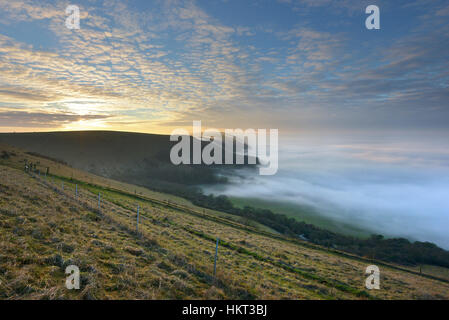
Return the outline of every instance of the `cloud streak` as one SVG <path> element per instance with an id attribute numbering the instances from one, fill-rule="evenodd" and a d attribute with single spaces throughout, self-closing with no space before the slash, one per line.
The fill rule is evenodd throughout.
<path id="1" fill-rule="evenodd" d="M 81 115 L 61 113 L 35 112 L 13 111 L 7 111 L 3 112 L 0 112 L 0 127 L 9 127 L 26 128 L 30 127 L 35 128 L 51 128 L 62 123 L 69 123 L 81 121 L 96 120 L 103 119 L 107 119 L 109 116 L 101 115 Z"/>

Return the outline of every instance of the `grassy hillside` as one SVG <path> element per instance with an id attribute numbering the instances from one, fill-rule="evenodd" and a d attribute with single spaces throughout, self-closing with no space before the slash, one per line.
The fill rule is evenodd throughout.
<path id="1" fill-rule="evenodd" d="M 208 209 L 216 214 L 270 231 L 296 238 L 306 239 L 312 243 L 354 254 L 409 266 L 431 265 L 449 268 L 449 251 L 445 251 L 434 244 L 426 242 L 412 242 L 403 238 L 385 238 L 381 235 L 366 235 L 363 231 L 354 229 L 350 226 L 334 223 L 319 215 L 314 214 L 306 208 L 291 208 L 263 201 L 261 207 L 245 206 L 236 206 L 225 196 L 206 195 L 196 186 L 200 183 L 215 183 L 221 181 L 220 170 L 230 170 L 204 166 L 174 166 L 166 159 L 169 152 L 161 142 L 156 143 L 152 154 L 147 154 L 143 161 L 139 162 L 143 154 L 140 150 L 146 143 L 150 145 L 154 135 L 143 135 L 120 132 L 65 132 L 22 134 L 4 134 L 0 136 L 17 144 L 35 142 L 39 150 L 39 143 L 46 141 L 47 145 L 52 145 L 52 150 L 64 150 L 72 146 L 75 150 L 88 152 L 81 158 L 96 162 L 100 162 L 109 175 L 103 173 L 103 177 L 114 176 L 119 180 L 134 184 L 126 186 L 137 192 L 135 184 L 162 192 L 156 192 L 157 196 L 165 197 L 169 194 L 179 196 L 190 201 L 195 206 Z M 114 170 L 113 160 L 109 160 L 113 154 L 120 152 L 126 146 L 131 150 L 136 149 L 139 156 L 128 155 L 119 169 Z M 34 156 L 56 162 L 56 169 L 71 158 L 67 155 L 61 162 L 44 148 L 38 152 L 27 152 L 27 156 Z M 55 165 L 43 166 L 37 159 L 40 169 L 54 173 Z M 109 144 L 106 149 L 109 156 L 105 157 L 102 149 L 104 144 Z M 86 141 L 89 146 L 84 149 L 81 141 Z M 33 164 L 36 171 L 36 160 L 29 159 Z M 80 171 L 79 175 L 84 176 L 86 171 Z M 100 155 L 93 146 L 98 146 Z M 72 168 L 71 178 L 75 178 Z M 174 197 L 180 201 L 187 201 Z M 304 222 L 308 220 L 314 224 Z M 43 151 L 46 155 L 42 156 Z"/>
<path id="2" fill-rule="evenodd" d="M 153 187 L 157 189 L 168 189 L 181 188 L 185 185 L 191 185 L 215 183 L 223 180 L 217 174 L 218 170 L 224 170 L 223 166 L 190 165 L 178 166 L 173 165 L 170 160 L 170 149 L 176 142 L 170 141 L 170 136 L 164 135 L 108 131 L 73 131 L 71 132 L 23 133 L 0 133 L 0 143 L 5 143 L 38 154 L 61 160 L 75 168 L 106 177 Z"/>
<path id="3" fill-rule="evenodd" d="M 78 132 L 23 133 L 13 134 L 0 134 L 0 142 L 7 143 L 32 152 L 38 152 L 44 155 L 63 160 L 74 167 L 82 170 L 95 172 L 105 176 L 112 176 L 134 166 L 141 166 L 145 158 L 151 159 L 156 157 L 158 153 L 167 148 L 168 137 L 161 135 L 151 135 L 132 133 L 126 133 L 86 131 Z"/>
<path id="4" fill-rule="evenodd" d="M 143 186 L 169 194 L 174 194 L 193 200 L 200 191 L 195 185 L 218 182 L 216 175 L 220 169 L 203 166 L 181 167 L 174 166 L 168 161 L 168 157 L 172 143 L 166 135 L 145 134 L 121 132 L 101 131 L 81 131 L 77 132 L 21 133 L 12 133 L 0 134 L 0 141 L 12 145 L 39 155 L 57 159 L 85 172 L 90 172 L 100 176 Z M 268 209 L 329 230 L 358 237 L 366 237 L 371 235 L 353 226 L 339 224 L 332 220 L 308 208 L 256 199 L 248 199 L 234 198 L 233 203 L 240 208 L 246 205 Z"/>
<path id="5" fill-rule="evenodd" d="M 165 195 L 82 172 L 53 161 L 24 154 L 21 150 L 2 147 L 0 159 L 0 298 L 64 299 L 184 299 L 188 298 L 203 299 L 284 299 L 449 299 L 449 284 L 399 267 L 344 254 L 304 242 L 283 237 L 260 229 L 248 222 L 233 220 L 227 215 L 192 207 L 178 198 Z M 364 288 L 365 268 L 372 263 L 379 265 L 381 272 L 381 290 L 368 291 Z M 81 272 L 81 289 L 71 291 L 64 288 L 65 275 L 64 270 L 69 263 L 79 265 Z M 53 168 L 50 176 L 25 173 L 22 168 L 24 157 Z M 217 276 L 213 277 L 213 255 L 217 236 L 220 240 Z M 141 221 L 136 234 L 136 205 L 141 207 Z M 98 196 L 101 192 L 101 208 L 98 208 Z M 75 183 L 80 194 L 75 199 Z"/>
<path id="6" fill-rule="evenodd" d="M 37 169 L 44 173 L 47 167 L 50 168 L 50 173 L 53 175 L 70 178 L 72 180 L 76 180 L 98 185 L 106 188 L 110 188 L 124 191 L 138 195 L 171 203 L 176 203 L 184 207 L 202 212 L 219 216 L 235 221 L 243 223 L 250 223 L 241 217 L 205 208 L 200 208 L 184 198 L 171 194 L 158 192 L 144 187 L 124 182 L 111 179 L 74 168 L 59 161 L 52 160 L 51 158 L 39 156 L 33 153 L 26 152 L 21 149 L 7 145 L 0 144 L 0 153 L 4 151 L 15 156 L 5 159 L 0 155 L 0 164 L 4 163 L 23 171 L 25 162 L 37 164 Z M 250 221 L 251 225 L 261 230 L 277 233 L 275 230 L 254 221 Z"/>

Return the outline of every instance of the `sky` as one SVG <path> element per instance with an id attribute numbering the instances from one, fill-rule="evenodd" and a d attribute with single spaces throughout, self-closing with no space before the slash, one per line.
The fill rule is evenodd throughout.
<path id="1" fill-rule="evenodd" d="M 436 0 L 379 1 L 329 0 L 218 0 L 184 1 L 180 0 L 110 1 L 46 1 L 0 0 L 0 132 L 75 130 L 115 130 L 141 132 L 169 133 L 176 128 L 191 128 L 193 120 L 202 120 L 204 126 L 219 128 L 278 128 L 287 132 L 305 131 L 378 130 L 445 130 L 449 119 L 449 2 Z M 376 4 L 380 9 L 380 30 L 365 29 L 365 7 Z M 66 29 L 66 7 L 71 4 L 80 7 L 80 30 Z"/>

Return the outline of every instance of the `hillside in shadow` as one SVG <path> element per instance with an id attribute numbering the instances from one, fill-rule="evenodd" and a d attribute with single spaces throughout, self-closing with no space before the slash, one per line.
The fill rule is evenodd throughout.
<path id="1" fill-rule="evenodd" d="M 197 193 L 196 185 L 224 183 L 228 180 L 223 175 L 223 169 L 229 174 L 240 166 L 229 165 L 225 166 L 189 165 L 173 165 L 170 160 L 170 150 L 177 142 L 170 141 L 170 136 L 166 135 L 108 131 L 72 131 L 70 132 L 19 133 L 8 133 L 0 134 L 0 142 L 21 148 L 35 154 L 64 162 L 75 168 L 93 173 L 101 176 L 135 184 L 146 186 L 157 190 L 182 195 L 186 195 L 193 192 Z M 246 168 L 255 166 L 245 165 Z M 202 142 L 203 146 L 208 142 Z M 245 161 L 249 161 L 246 156 Z"/>

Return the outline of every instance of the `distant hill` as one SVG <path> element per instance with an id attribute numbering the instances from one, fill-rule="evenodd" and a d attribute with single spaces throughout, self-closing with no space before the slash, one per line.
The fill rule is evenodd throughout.
<path id="1" fill-rule="evenodd" d="M 0 143 L 8 144 L 37 154 L 64 162 L 75 168 L 93 173 L 101 176 L 135 184 L 146 186 L 158 190 L 183 195 L 192 191 L 191 186 L 202 184 L 221 183 L 227 180 L 219 174 L 221 170 L 227 170 L 236 166 L 176 165 L 171 164 L 169 156 L 171 147 L 177 142 L 171 142 L 168 135 L 149 134 L 109 131 L 73 131 L 69 132 L 17 133 L 0 133 Z"/>
<path id="2" fill-rule="evenodd" d="M 61 159 L 76 168 L 95 172 L 108 176 L 122 172 L 127 168 L 136 166 L 141 167 L 144 163 L 146 159 L 150 159 L 160 158 L 163 153 L 169 152 L 170 145 L 169 136 L 161 135 L 106 131 L 77 131 L 75 132 L 22 133 L 6 134 L 0 134 L 0 141 L 26 150 L 55 158 Z"/>

